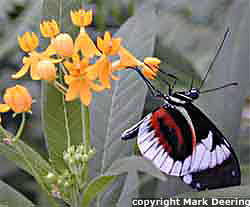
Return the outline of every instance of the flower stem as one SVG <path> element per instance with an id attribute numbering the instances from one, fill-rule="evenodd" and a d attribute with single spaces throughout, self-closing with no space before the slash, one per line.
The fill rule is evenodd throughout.
<path id="1" fill-rule="evenodd" d="M 16 141 L 19 139 L 23 132 L 26 120 L 26 116 L 24 111 L 22 114 L 22 121 L 20 126 L 17 132 L 16 136 L 15 136 L 13 141 L 15 142 Z"/>
<path id="2" fill-rule="evenodd" d="M 55 81 L 53 82 L 56 89 L 57 89 L 64 94 L 65 94 L 67 90 L 62 84 L 57 81 Z"/>
<path id="3" fill-rule="evenodd" d="M 90 117 L 89 108 L 86 106 L 82 104 L 81 106 L 82 124 L 83 135 L 84 145 L 84 151 L 87 155 L 88 154 L 90 146 Z M 87 182 L 88 180 L 88 163 L 85 167 L 85 168 L 83 176 L 83 183 Z"/>
<path id="4" fill-rule="evenodd" d="M 84 121 L 85 135 L 84 133 L 85 137 L 85 152 L 88 153 L 90 146 L 90 115 L 88 107 L 83 105 L 82 110 L 83 116 L 84 114 L 83 123 Z"/>

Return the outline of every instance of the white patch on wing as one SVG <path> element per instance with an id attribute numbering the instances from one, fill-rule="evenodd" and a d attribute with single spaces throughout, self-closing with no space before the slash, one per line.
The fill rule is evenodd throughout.
<path id="1" fill-rule="evenodd" d="M 158 155 L 159 153 L 160 155 L 160 151 L 164 148 L 160 145 L 159 145 L 156 150 L 155 156 L 152 158 L 152 162 Z"/>
<path id="2" fill-rule="evenodd" d="M 158 147 L 159 148 L 160 148 L 157 142 L 155 142 L 152 147 L 149 147 L 151 148 L 147 150 L 144 155 L 147 159 L 152 160 L 156 155 L 159 151 Z"/>
<path id="3" fill-rule="evenodd" d="M 165 150 L 162 146 L 162 148 L 158 154 L 156 156 L 153 161 L 154 165 L 159 168 L 160 168 L 160 167 L 164 161 L 166 157 L 168 154 L 169 153 L 165 152 Z"/>
<path id="4" fill-rule="evenodd" d="M 171 175 L 176 176 L 180 176 L 180 172 L 181 172 L 182 165 L 181 161 L 176 161 L 172 169 L 171 174 Z"/>
<path id="5" fill-rule="evenodd" d="M 226 159 L 230 156 L 231 152 L 230 151 L 227 147 L 226 145 L 222 144 L 221 143 L 221 148 L 222 148 L 225 155 Z"/>
<path id="6" fill-rule="evenodd" d="M 164 162 L 160 168 L 161 170 L 167 174 L 169 174 L 173 166 L 174 162 L 174 161 L 169 155 L 166 160 Z"/>
<path id="7" fill-rule="evenodd" d="M 190 184 L 192 183 L 192 175 L 190 174 L 188 174 L 184 176 L 183 179 L 184 182 L 189 185 Z"/>
<path id="8" fill-rule="evenodd" d="M 189 169 L 191 164 L 191 156 L 190 156 L 188 157 L 184 160 L 184 161 L 182 169 L 181 175 L 185 175 L 185 174 L 189 173 Z"/>
<path id="9" fill-rule="evenodd" d="M 149 151 L 150 146 L 151 148 L 153 144 L 157 142 L 158 141 L 154 138 L 150 139 L 152 140 L 148 139 L 145 141 L 139 144 L 138 145 L 139 148 L 142 154 L 144 154 L 148 149 Z"/>
<path id="10" fill-rule="evenodd" d="M 221 164 L 225 159 L 224 156 L 224 152 L 220 146 L 218 145 L 217 145 L 215 150 L 216 152 L 217 164 Z"/>
<path id="11" fill-rule="evenodd" d="M 212 150 L 211 157 L 211 161 L 210 159 L 209 167 L 211 168 L 215 167 L 217 162 L 216 159 L 216 154 L 215 149 L 213 152 Z"/>
<path id="12" fill-rule="evenodd" d="M 138 134 L 137 142 L 138 146 L 144 142 L 148 142 L 150 140 L 154 138 L 154 131 L 150 131 L 152 132 L 148 132 L 143 135 L 145 136 L 139 136 Z"/>
<path id="13" fill-rule="evenodd" d="M 198 144 L 195 150 L 195 153 L 192 158 L 191 171 L 192 172 L 194 172 L 198 171 L 200 163 L 204 153 L 205 153 L 206 149 L 204 145 L 202 144 Z"/>
<path id="14" fill-rule="evenodd" d="M 202 140 L 202 142 L 209 151 L 212 149 L 213 137 L 213 135 L 211 131 L 209 131 L 208 136 L 207 138 Z"/>
<path id="15" fill-rule="evenodd" d="M 200 170 L 207 170 L 205 169 L 209 168 L 209 164 L 211 159 L 211 154 L 213 154 L 209 151 L 206 151 L 204 154 L 200 164 Z"/>

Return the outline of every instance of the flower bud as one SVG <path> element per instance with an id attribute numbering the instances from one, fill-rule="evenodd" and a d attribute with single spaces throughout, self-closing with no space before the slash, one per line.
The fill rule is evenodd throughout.
<path id="1" fill-rule="evenodd" d="M 51 172 L 49 172 L 47 176 L 46 175 L 46 180 L 47 178 L 48 182 L 52 182 L 51 183 L 55 181 L 56 181 L 56 176 Z"/>
<path id="2" fill-rule="evenodd" d="M 15 87 L 8 88 L 5 93 L 4 96 L 4 102 L 16 113 L 18 113 L 27 112 L 31 110 L 32 102 L 32 98 L 27 89 L 24 87 L 20 85 L 16 85 Z"/>
<path id="3" fill-rule="evenodd" d="M 64 153 L 63 157 L 64 161 L 68 161 L 70 157 L 69 153 Z"/>
<path id="4" fill-rule="evenodd" d="M 82 155 L 80 153 L 76 153 L 75 156 L 75 160 L 78 161 L 81 159 Z"/>
<path id="5" fill-rule="evenodd" d="M 75 161 L 74 159 L 70 158 L 68 161 L 68 162 L 71 166 Z"/>
<path id="6" fill-rule="evenodd" d="M 90 149 L 89 152 L 89 156 L 92 157 L 96 152 L 97 151 L 93 148 L 94 149 Z"/>
<path id="7" fill-rule="evenodd" d="M 69 187 L 70 185 L 70 183 L 66 181 L 64 184 L 64 187 Z"/>
<path id="8" fill-rule="evenodd" d="M 52 21 L 43 21 L 40 25 L 40 30 L 43 36 L 47 38 L 51 37 L 49 38 L 51 38 L 56 36 L 59 32 L 59 28 L 56 21 L 54 20 L 50 20 Z"/>
<path id="9" fill-rule="evenodd" d="M 56 71 L 57 71 L 56 67 L 53 63 L 48 60 L 43 60 L 39 62 L 37 66 L 37 71 L 39 76 L 41 80 L 45 80 L 52 81 L 56 79 Z"/>
<path id="10" fill-rule="evenodd" d="M 28 52 L 32 51 L 36 48 L 37 48 L 39 42 L 38 38 L 36 34 L 32 32 L 32 33 L 27 32 L 21 37 L 20 35 L 18 38 L 18 42 L 20 47 L 23 51 Z"/>
<path id="11" fill-rule="evenodd" d="M 89 155 L 85 154 L 82 156 L 82 160 L 83 162 L 87 162 L 89 157 L 87 156 Z"/>
<path id="12" fill-rule="evenodd" d="M 54 42 L 54 46 L 56 50 L 57 54 L 60 54 L 58 55 L 68 57 L 72 56 L 74 48 L 74 44 L 72 39 L 70 35 L 66 33 L 61 33 L 63 34 L 58 35 L 55 40 Z"/>

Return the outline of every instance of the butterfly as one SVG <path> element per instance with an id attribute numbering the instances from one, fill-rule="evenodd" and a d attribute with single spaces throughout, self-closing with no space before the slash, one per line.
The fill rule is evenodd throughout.
<path id="1" fill-rule="evenodd" d="M 240 185 L 241 177 L 240 166 L 236 154 L 228 140 L 210 119 L 197 107 L 192 102 L 200 97 L 200 89 L 205 81 L 223 45 L 229 30 L 229 28 L 225 33 L 222 41 L 211 63 L 199 89 L 192 87 L 189 90 L 177 92 L 172 92 L 177 79 L 174 75 L 168 73 L 167 75 L 175 79 L 174 83 L 171 86 L 168 82 L 169 88 L 168 96 L 154 87 L 150 81 L 144 76 L 139 68 L 133 68 L 141 77 L 145 82 L 151 92 L 155 97 L 159 97 L 164 100 L 164 104 L 162 105 L 133 126 L 122 133 L 121 139 L 126 140 L 131 139 L 137 136 L 137 144 L 141 154 L 147 159 L 152 161 L 154 165 L 167 175 L 177 176 L 181 178 L 183 182 L 189 185 L 194 189 L 199 191 L 209 189 L 213 189 L 237 185 Z M 218 88 L 207 90 L 208 92 L 232 85 L 236 85 L 236 83 L 231 83 Z"/>

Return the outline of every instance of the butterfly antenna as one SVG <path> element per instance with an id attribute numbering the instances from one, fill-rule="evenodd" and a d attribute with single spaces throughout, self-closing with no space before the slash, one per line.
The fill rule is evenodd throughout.
<path id="1" fill-rule="evenodd" d="M 158 71 L 164 75 L 170 77 L 174 79 L 178 79 L 176 76 L 170 73 L 168 73 L 164 71 L 159 68 L 158 67 Z M 147 67 L 148 65 L 148 69 L 149 67 L 152 71 L 152 68 L 149 66 L 151 65 L 149 65 L 145 63 L 144 63 Z"/>
<path id="2" fill-rule="evenodd" d="M 144 81 L 146 84 L 149 90 L 152 94 L 152 95 L 156 97 L 160 97 L 164 98 L 166 96 L 162 93 L 152 85 L 152 83 L 142 74 L 141 70 L 137 67 L 127 67 L 128 69 L 132 69 L 136 71 Z M 168 85 L 170 88 L 170 84 L 167 82 L 166 82 Z"/>
<path id="3" fill-rule="evenodd" d="M 233 83 L 226 84 L 222 86 L 215 88 L 202 91 L 199 93 L 201 94 L 210 92 L 222 89 L 227 87 L 239 85 L 238 84 L 237 82 L 231 82 Z"/>
<path id="4" fill-rule="evenodd" d="M 192 78 L 191 82 L 190 91 L 193 87 L 194 79 L 194 75 L 192 73 Z"/>
<path id="5" fill-rule="evenodd" d="M 207 79 L 209 73 L 213 67 L 214 64 L 223 46 L 227 36 L 230 30 L 229 31 L 229 26 L 224 34 L 223 38 L 215 54 L 215 55 L 212 60 L 209 66 L 204 78 L 203 79 L 199 88 L 199 90 L 201 89 L 204 84 L 206 79 Z"/>

